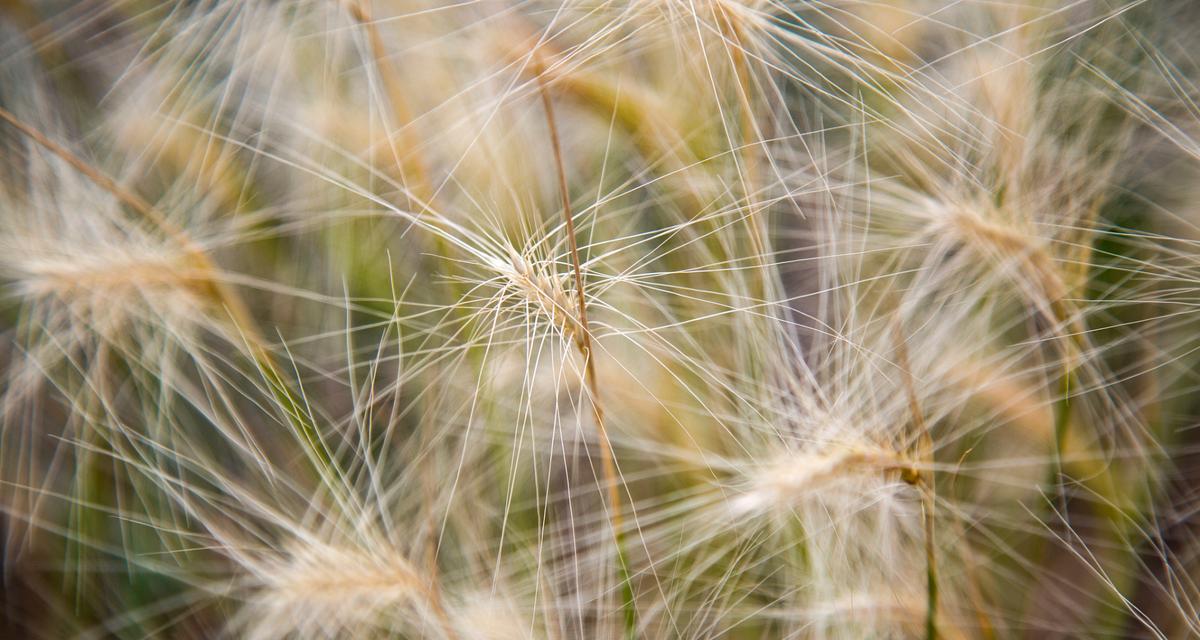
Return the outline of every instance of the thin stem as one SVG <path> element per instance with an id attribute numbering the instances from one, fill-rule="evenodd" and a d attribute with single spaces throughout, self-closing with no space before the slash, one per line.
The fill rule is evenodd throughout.
<path id="1" fill-rule="evenodd" d="M 418 210 L 432 213 L 434 203 L 441 190 L 435 189 L 425 157 L 418 153 L 418 141 L 411 131 L 412 116 L 399 73 L 389 57 L 383 38 L 372 16 L 370 6 L 371 0 L 351 0 L 347 5 L 351 17 L 365 32 L 371 52 L 372 61 L 383 88 L 391 115 L 391 126 L 395 126 L 402 148 L 398 153 L 393 145 L 391 149 L 401 179 L 405 186 L 407 199 Z M 443 237 L 434 233 L 433 242 L 436 255 L 446 257 L 450 255 L 452 247 Z M 460 282 L 452 280 L 450 287 L 459 298 L 467 293 Z M 454 261 L 443 261 L 440 267 L 453 269 Z"/>
<path id="2" fill-rule="evenodd" d="M 751 74 L 747 59 L 741 26 L 735 15 L 722 3 L 717 3 L 713 9 L 722 30 L 732 42 L 730 50 L 738 90 L 740 138 L 739 152 L 741 180 L 746 201 L 747 213 L 744 219 L 751 244 L 763 278 L 762 285 L 765 294 L 768 270 L 766 263 L 767 244 L 759 220 L 760 203 L 756 199 L 758 164 L 755 147 L 760 144 L 750 97 L 752 93 Z"/>
<path id="3" fill-rule="evenodd" d="M 425 209 L 435 193 L 425 164 L 416 150 L 417 142 L 409 129 L 412 117 L 397 70 L 390 60 L 382 37 L 372 17 L 369 0 L 358 0 L 347 3 L 352 18 L 365 30 L 372 57 L 389 104 L 394 123 L 397 128 L 404 148 L 398 161 L 403 178 L 412 178 L 417 204 Z"/>
<path id="4" fill-rule="evenodd" d="M 666 181 L 679 185 L 678 199 L 681 209 L 691 216 L 699 216 L 711 207 L 713 195 L 704 187 L 705 181 L 698 179 L 703 159 L 695 156 L 681 130 L 679 120 L 654 97 L 635 84 L 619 83 L 600 74 L 555 63 L 562 56 L 552 45 L 528 33 L 524 25 L 514 24 L 511 29 L 537 42 L 533 45 L 515 44 L 509 57 L 520 62 L 528 75 L 540 83 L 553 82 L 560 95 L 568 95 L 594 112 L 619 124 L 650 169 Z M 698 238 L 690 224 L 681 228 L 689 237 Z"/>
<path id="5" fill-rule="evenodd" d="M 634 636 L 636 629 L 636 615 L 631 582 L 624 552 L 621 507 L 616 466 L 606 427 L 595 368 L 590 329 L 588 319 L 585 289 L 559 135 L 548 89 L 540 74 L 538 80 L 539 91 L 549 130 L 574 276 L 575 287 L 577 294 L 580 330 L 576 332 L 575 342 L 584 360 L 585 374 L 595 421 L 601 454 L 603 480 L 606 486 L 610 521 L 616 541 L 619 568 L 621 575 L 625 600 L 626 628 L 627 634 Z"/>
<path id="6" fill-rule="evenodd" d="M 935 640 L 938 636 L 937 618 L 938 604 L 938 579 L 935 536 L 935 505 L 936 499 L 933 460 L 933 441 L 920 404 L 910 367 L 906 341 L 900 321 L 893 324 L 897 356 L 910 411 L 912 425 L 916 429 L 919 449 L 918 456 L 930 466 L 922 473 L 910 468 L 904 475 L 904 481 L 921 488 L 924 531 L 924 549 L 926 557 L 927 600 L 925 627 L 925 640 Z"/>

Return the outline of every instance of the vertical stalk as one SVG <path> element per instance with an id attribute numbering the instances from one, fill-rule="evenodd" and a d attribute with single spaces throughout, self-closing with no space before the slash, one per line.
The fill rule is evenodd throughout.
<path id="1" fill-rule="evenodd" d="M 404 148 L 398 161 L 402 179 L 412 179 L 415 194 L 420 208 L 426 208 L 434 193 L 425 164 L 419 154 L 415 153 L 416 141 L 408 128 L 412 119 L 410 110 L 404 96 L 404 89 L 399 79 L 399 75 L 388 57 L 383 39 L 373 20 L 370 8 L 370 0 L 355 0 L 347 4 L 352 18 L 365 30 L 372 58 L 384 90 L 392 116 L 394 126 L 398 128 L 402 144 Z"/>
<path id="2" fill-rule="evenodd" d="M 744 219 L 752 249 L 761 272 L 763 294 L 765 295 L 768 282 L 768 272 L 766 261 L 767 242 L 759 221 L 759 204 L 756 196 L 758 169 L 758 161 L 754 147 L 758 145 L 758 134 L 754 119 L 753 105 L 751 101 L 752 89 L 750 69 L 747 60 L 742 30 L 737 18 L 723 3 L 717 3 L 713 9 L 717 16 L 720 29 L 732 43 L 730 53 L 737 82 L 739 109 L 740 143 L 737 155 L 747 214 Z"/>
<path id="3" fill-rule="evenodd" d="M 636 636 L 636 611 L 631 581 L 624 551 L 624 540 L 617 470 L 605 423 L 599 385 L 596 374 L 590 329 L 588 321 L 585 290 L 560 140 L 548 88 L 540 74 L 538 80 L 539 91 L 549 130 L 573 271 L 578 303 L 580 331 L 575 332 L 575 343 L 584 361 L 586 382 L 590 396 L 600 449 L 603 481 L 606 485 L 609 516 L 616 544 L 618 564 L 623 591 L 626 632 L 629 637 Z"/>
<path id="4" fill-rule="evenodd" d="M 925 639 L 932 640 L 938 638 L 937 616 L 938 608 L 938 576 L 936 558 L 935 527 L 935 506 L 936 499 L 933 461 L 933 441 L 922 411 L 913 379 L 908 356 L 906 341 L 900 322 L 896 321 L 893 326 L 897 357 L 909 406 L 911 423 L 917 433 L 918 458 L 930 466 L 923 472 L 909 468 L 901 475 L 905 481 L 921 489 L 924 532 L 924 549 L 926 560 L 927 602 L 925 624 Z"/>

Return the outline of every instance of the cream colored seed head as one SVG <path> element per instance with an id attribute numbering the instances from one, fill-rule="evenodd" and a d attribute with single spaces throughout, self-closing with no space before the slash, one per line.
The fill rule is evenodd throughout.
<path id="1" fill-rule="evenodd" d="M 578 303 L 573 293 L 567 290 L 564 279 L 536 268 L 515 252 L 510 251 L 510 261 L 512 270 L 508 275 L 526 302 L 562 331 L 565 337 L 577 339 L 582 335 L 581 324 L 577 315 Z"/>
<path id="2" fill-rule="evenodd" d="M 394 553 L 372 553 L 363 549 L 322 544 L 305 543 L 293 546 L 285 562 L 261 567 L 261 584 L 256 586 L 251 610 L 258 613 L 246 622 L 248 637 L 277 638 L 318 634 L 331 629 L 341 632 L 370 627 L 381 623 L 379 615 L 406 617 L 397 611 L 414 606 L 420 607 L 428 598 L 428 588 L 413 566 L 403 557 Z"/>
<path id="3" fill-rule="evenodd" d="M 66 298 L 76 291 L 89 292 L 106 291 L 110 295 L 153 288 L 175 289 L 186 291 L 197 278 L 179 267 L 175 260 L 154 257 L 142 258 L 122 257 L 113 260 L 59 259 L 50 258 L 31 260 L 25 265 L 28 276 L 25 281 L 27 290 L 34 295 L 56 295 Z"/>
<path id="4" fill-rule="evenodd" d="M 863 478 L 873 473 L 908 470 L 911 466 L 896 453 L 879 447 L 853 446 L 818 452 L 798 453 L 784 456 L 765 465 L 753 474 L 748 490 L 731 501 L 730 508 L 735 515 L 753 514 L 793 504 L 844 478 Z"/>

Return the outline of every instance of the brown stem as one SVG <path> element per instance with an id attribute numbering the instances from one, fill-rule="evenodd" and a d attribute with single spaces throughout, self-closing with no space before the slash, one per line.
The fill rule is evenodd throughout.
<path id="1" fill-rule="evenodd" d="M 604 481 L 608 489 L 608 497 L 614 531 L 620 531 L 621 519 L 616 467 L 606 429 L 595 368 L 582 272 L 560 141 L 548 89 L 539 76 L 538 85 L 549 128 L 564 216 L 578 304 L 580 331 L 576 333 L 576 343 L 585 361 L 585 373 L 600 443 Z"/>
<path id="2" fill-rule="evenodd" d="M 753 106 L 750 99 L 752 89 L 749 67 L 744 47 L 742 31 L 736 17 L 720 2 L 713 7 L 722 32 L 726 32 L 733 45 L 730 52 L 738 85 L 739 117 L 741 136 L 739 148 L 741 179 L 748 212 L 745 222 L 753 250 L 764 277 L 762 284 L 765 291 L 766 283 L 766 241 L 758 223 L 759 211 L 755 193 L 758 161 L 750 141 L 758 142 L 758 136 L 755 128 Z"/>
<path id="3" fill-rule="evenodd" d="M 927 609 L 925 625 L 926 640 L 935 640 L 938 636 L 937 620 L 938 602 L 938 585 L 935 536 L 935 514 L 934 510 L 936 499 L 933 462 L 933 441 L 922 411 L 910 367 L 906 342 L 901 325 L 898 321 L 893 324 L 897 356 L 910 411 L 912 424 L 918 434 L 918 457 L 930 465 L 924 473 L 909 469 L 904 475 L 905 481 L 922 489 L 922 508 L 924 524 L 927 583 Z"/>
<path id="4" fill-rule="evenodd" d="M 590 328 L 588 322 L 585 289 L 559 136 L 548 89 L 541 75 L 538 75 L 538 86 L 549 129 L 573 270 L 579 310 L 579 330 L 575 336 L 575 342 L 584 360 L 585 374 L 595 421 L 600 448 L 603 481 L 607 488 L 608 510 L 616 547 L 619 574 L 624 595 L 624 608 L 626 637 L 636 638 L 637 619 L 633 586 L 626 562 L 617 468 L 606 428 L 595 367 Z"/>
<path id="5" fill-rule="evenodd" d="M 389 58 L 383 39 L 372 18 L 370 7 L 370 0 L 355 0 L 348 3 L 348 9 L 353 19 L 365 30 L 374 63 L 388 100 L 390 108 L 404 148 L 400 161 L 402 178 L 412 178 L 417 203 L 424 208 L 433 196 L 434 192 L 425 164 L 415 152 L 417 142 L 409 129 L 412 119 L 411 112 L 404 97 L 404 90 L 397 71 Z"/>

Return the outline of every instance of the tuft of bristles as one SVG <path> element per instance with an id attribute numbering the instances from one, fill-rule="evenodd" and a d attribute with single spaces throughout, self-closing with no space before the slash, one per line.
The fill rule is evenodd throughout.
<path id="1" fill-rule="evenodd" d="M 1199 495 L 1200 323 L 1200 68 L 1189 49 L 1200 11 L 1172 0 L 833 0 L 533 0 L 521 3 L 415 0 L 220 0 L 160 2 L 0 2 L 0 579 L 0 637 L 527 638 L 823 638 L 1200 637 Z"/>

